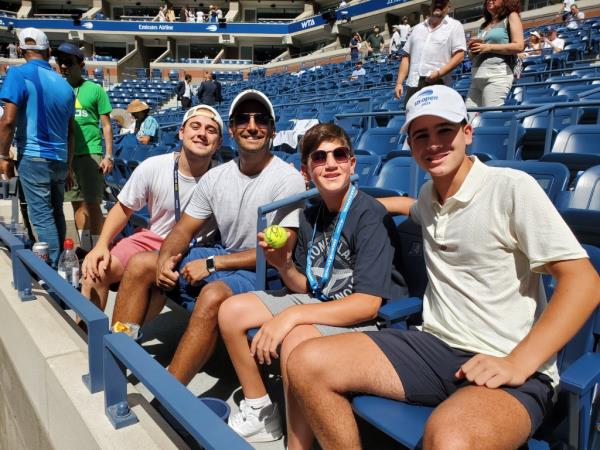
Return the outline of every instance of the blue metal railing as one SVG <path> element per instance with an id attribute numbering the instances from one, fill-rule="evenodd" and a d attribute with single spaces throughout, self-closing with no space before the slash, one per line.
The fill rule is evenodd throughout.
<path id="1" fill-rule="evenodd" d="M 0 224 L 0 240 L 9 247 L 13 269 L 13 283 L 22 301 L 35 300 L 32 290 L 32 273 L 46 282 L 54 297 L 57 297 L 71 308 L 87 326 L 88 332 L 88 359 L 89 373 L 83 376 L 83 381 L 92 394 L 102 390 L 104 383 L 102 377 L 102 338 L 108 331 L 108 317 L 73 287 L 62 278 L 49 266 L 32 252 L 25 248 L 25 244 L 10 233 L 4 226 Z"/>
<path id="2" fill-rule="evenodd" d="M 200 445 L 207 449 L 247 450 L 252 448 L 245 440 L 234 432 L 227 424 L 200 401 L 184 386 L 171 375 L 142 348 L 129 337 L 121 333 L 105 335 L 104 340 L 105 413 L 116 429 L 138 422 L 135 414 L 129 408 L 127 401 L 127 383 L 126 372 L 127 368 L 153 393 L 158 400 Z"/>

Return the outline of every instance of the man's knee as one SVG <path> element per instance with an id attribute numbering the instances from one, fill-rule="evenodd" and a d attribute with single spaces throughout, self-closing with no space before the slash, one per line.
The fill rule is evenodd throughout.
<path id="1" fill-rule="evenodd" d="M 246 294 L 242 294 L 240 295 L 236 295 L 225 299 L 218 308 L 218 321 L 220 330 L 224 332 L 232 331 L 240 329 L 236 325 L 241 323 L 235 319 L 238 317 L 242 317 L 245 309 L 244 298 Z"/>
<path id="2" fill-rule="evenodd" d="M 216 282 L 211 282 L 204 286 L 197 298 L 195 307 L 192 313 L 192 318 L 203 317 L 217 318 L 219 310 L 223 302 L 233 294 L 230 288 L 224 283 L 220 281 L 214 281 Z"/>
<path id="3" fill-rule="evenodd" d="M 425 449 L 437 449 L 458 450 L 467 449 L 484 448 L 486 444 L 482 444 L 482 438 L 481 433 L 473 433 L 469 432 L 468 427 L 460 426 L 456 423 L 438 419 L 434 414 L 426 424 L 423 440 L 423 445 Z"/>
<path id="4" fill-rule="evenodd" d="M 312 325 L 301 325 L 293 328 L 284 339 L 281 345 L 280 355 L 282 364 L 286 364 L 286 370 L 289 357 L 296 348 L 303 343 L 311 339 L 321 336 L 317 329 Z"/>
<path id="5" fill-rule="evenodd" d="M 155 277 L 157 260 L 158 260 L 158 255 L 154 252 L 141 252 L 132 256 L 128 261 L 125 271 L 129 276 L 142 281 L 154 281 Z"/>
<path id="6" fill-rule="evenodd" d="M 308 340 L 296 346 L 289 356 L 287 362 L 286 369 L 290 385 L 293 390 L 301 392 L 306 387 L 314 386 L 315 380 L 319 380 L 319 385 L 326 383 L 324 357 L 317 340 Z"/>

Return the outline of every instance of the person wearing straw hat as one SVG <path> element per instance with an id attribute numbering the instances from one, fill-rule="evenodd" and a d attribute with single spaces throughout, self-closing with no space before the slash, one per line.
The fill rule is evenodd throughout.
<path id="1" fill-rule="evenodd" d="M 188 110 L 183 118 L 179 133 L 183 145 L 179 153 L 169 153 L 148 158 L 136 168 L 119 194 L 117 202 L 109 212 L 96 245 L 85 258 L 82 265 L 82 294 L 93 301 L 101 310 L 105 308 L 110 285 L 121 281 L 126 267 L 133 256 L 143 251 L 158 251 L 164 239 L 176 223 L 176 209 L 184 210 L 190 201 L 194 188 L 211 166 L 212 159 L 222 142 L 223 121 L 216 110 L 206 105 L 199 105 Z M 124 228 L 132 214 L 146 206 L 151 213 L 149 229 L 139 229 L 133 234 L 120 240 L 112 247 L 112 241 Z M 175 184 L 174 172 L 178 174 Z M 153 271 L 154 265 L 147 270 Z"/>
<path id="2" fill-rule="evenodd" d="M 8 152 L 16 132 L 17 147 L 19 151 L 18 170 L 31 222 L 40 240 L 48 243 L 50 264 L 56 268 L 66 232 L 66 226 L 63 209 L 64 190 L 72 185 L 72 174 L 75 98 L 72 88 L 49 64 L 50 48 L 47 36 L 37 28 L 25 28 L 19 32 L 19 51 L 28 63 L 11 69 L 8 73 L 0 90 L 0 98 L 4 103 L 4 114 L 0 120 L 0 172 L 9 175 L 14 167 Z"/>
<path id="3" fill-rule="evenodd" d="M 142 144 L 150 144 L 159 142 L 160 136 L 160 130 L 159 125 L 156 119 L 148 114 L 151 112 L 148 104 L 138 99 L 134 99 L 128 106 L 126 111 L 132 115 L 136 119 L 134 131 L 138 141 Z"/>

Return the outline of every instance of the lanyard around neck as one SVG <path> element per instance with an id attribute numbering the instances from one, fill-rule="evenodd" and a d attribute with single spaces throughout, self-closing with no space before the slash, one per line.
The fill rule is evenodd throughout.
<path id="1" fill-rule="evenodd" d="M 175 217 L 177 223 L 180 219 L 181 212 L 180 209 L 179 185 L 178 173 L 178 169 L 180 154 L 178 153 L 175 158 L 173 172 L 174 197 Z"/>
<path id="2" fill-rule="evenodd" d="M 328 251 L 326 262 L 324 269 L 323 275 L 319 283 L 312 272 L 312 250 L 314 243 L 318 217 L 313 227 L 313 233 L 307 254 L 306 275 L 313 295 L 322 300 L 328 300 L 327 296 L 322 291 L 327 285 L 331 277 L 333 266 L 343 227 L 349 210 L 353 200 L 357 192 L 356 186 L 352 185 L 342 208 L 339 214 L 331 240 L 331 245 Z"/>

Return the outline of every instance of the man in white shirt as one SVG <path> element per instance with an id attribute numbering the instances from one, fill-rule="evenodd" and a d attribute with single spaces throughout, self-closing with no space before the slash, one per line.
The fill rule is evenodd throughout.
<path id="1" fill-rule="evenodd" d="M 414 27 L 403 49 L 407 56 L 402 59 L 398 74 L 394 93 L 396 98 L 401 98 L 404 92 L 403 83 L 406 79 L 407 88 L 404 99 L 405 106 L 412 95 L 424 86 L 436 84 L 451 84 L 451 72 L 463 61 L 466 48 L 466 41 L 463 27 L 461 23 L 448 16 L 449 6 L 448 0 L 432 0 L 431 7 L 431 15 L 428 19 Z"/>
<path id="2" fill-rule="evenodd" d="M 544 48 L 552 48 L 553 52 L 557 53 L 563 50 L 565 44 L 564 40 L 558 37 L 556 30 L 551 30 L 544 39 Z"/>
<path id="3" fill-rule="evenodd" d="M 180 210 L 185 209 L 200 178 L 209 169 L 212 157 L 221 144 L 223 122 L 217 111 L 207 105 L 200 105 L 188 110 L 183 119 L 179 134 L 182 144 L 181 152 L 164 154 L 146 159 L 135 170 L 119 194 L 117 203 L 110 210 L 102 228 L 97 244 L 86 256 L 82 265 L 82 294 L 90 299 L 104 311 L 110 285 L 121 281 L 126 267 L 131 257 L 139 252 L 159 249 L 164 239 L 176 223 L 175 216 L 175 191 L 174 172 L 177 167 L 178 184 L 177 195 Z M 146 205 L 151 215 L 149 229 L 142 229 L 112 245 L 113 240 L 125 227 L 129 219 L 134 212 L 141 210 Z"/>
<path id="4" fill-rule="evenodd" d="M 567 19 L 571 9 L 571 7 L 575 2 L 575 0 L 564 0 L 561 7 L 561 13 L 558 14 L 557 17 L 562 16 L 563 23 Z"/>
<path id="5" fill-rule="evenodd" d="M 362 65 L 362 61 L 358 61 L 355 66 L 355 70 L 351 73 L 350 80 L 353 81 L 358 80 L 359 77 L 364 77 L 366 74 L 366 72 Z"/>
<path id="6" fill-rule="evenodd" d="M 400 35 L 400 49 L 402 49 L 407 40 L 411 30 L 411 26 L 408 22 L 408 18 L 407 16 L 403 16 L 401 22 L 401 23 L 398 27 L 398 28 Z"/>
<path id="7" fill-rule="evenodd" d="M 579 22 L 585 18 L 585 14 L 579 10 L 577 5 L 573 4 L 570 9 L 570 13 L 567 17 L 566 22 L 567 22 L 566 27 L 571 30 L 575 30 L 579 28 Z"/>
<path id="8" fill-rule="evenodd" d="M 399 25 L 395 25 L 392 27 L 393 31 L 392 37 L 390 43 L 390 55 L 392 55 L 396 53 L 402 49 L 401 38 L 401 37 L 399 29 Z"/>
<path id="9" fill-rule="evenodd" d="M 425 448 L 520 448 L 552 410 L 557 379 L 556 354 L 584 324 L 600 304 L 600 279 L 586 253 L 538 183 L 524 172 L 487 166 L 465 152 L 473 133 L 462 96 L 446 86 L 428 86 L 414 95 L 408 105 L 404 127 L 415 162 L 432 177 L 422 188 L 417 200 L 402 197 L 383 199 L 389 211 L 408 215 L 421 226 L 428 282 L 423 301 L 423 325 L 417 329 L 386 328 L 379 331 L 320 337 L 302 343 L 289 357 L 287 367 L 289 388 L 323 449 L 361 448 L 358 429 L 347 394 L 370 394 L 436 408 L 425 426 L 422 442 Z M 558 282 L 548 303 L 541 277 L 547 272 Z"/>

